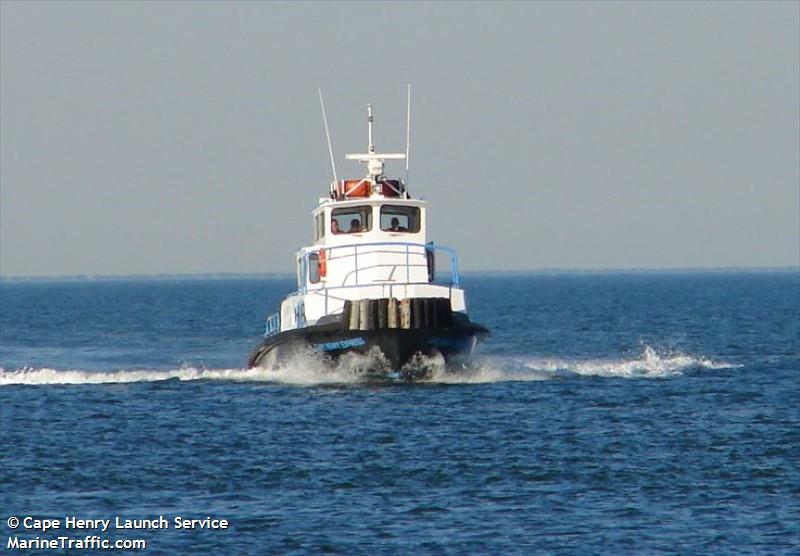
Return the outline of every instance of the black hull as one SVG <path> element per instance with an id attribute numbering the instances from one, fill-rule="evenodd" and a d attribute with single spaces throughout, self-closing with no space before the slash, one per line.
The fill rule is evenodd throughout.
<path id="1" fill-rule="evenodd" d="M 345 353 L 366 354 L 377 347 L 393 367 L 398 370 L 417 354 L 428 355 L 440 353 L 446 360 L 458 355 L 471 353 L 479 339 L 489 334 L 488 329 L 473 323 L 465 323 L 439 327 L 406 329 L 400 328 L 384 328 L 373 330 L 343 330 L 339 324 L 313 326 L 282 332 L 268 337 L 251 353 L 248 367 L 267 367 L 275 365 L 295 354 L 311 350 L 335 359 Z"/>

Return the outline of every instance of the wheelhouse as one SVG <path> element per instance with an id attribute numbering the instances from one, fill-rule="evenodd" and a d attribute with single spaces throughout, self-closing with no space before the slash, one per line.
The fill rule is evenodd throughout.
<path id="1" fill-rule="evenodd" d="M 339 245 L 356 241 L 404 241 L 425 242 L 425 202 L 420 200 L 380 198 L 376 199 L 356 199 L 331 203 L 327 201 L 313 212 L 315 245 Z"/>

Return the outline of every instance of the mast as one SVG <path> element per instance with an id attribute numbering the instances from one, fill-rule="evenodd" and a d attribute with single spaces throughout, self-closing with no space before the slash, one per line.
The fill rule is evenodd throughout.
<path id="1" fill-rule="evenodd" d="M 373 123 L 374 121 L 372 109 L 372 104 L 367 104 L 368 112 L 368 153 L 373 154 L 375 150 L 373 139 Z"/>
<path id="2" fill-rule="evenodd" d="M 321 87 L 321 85 L 318 89 L 324 126 L 326 136 L 333 176 L 333 182 L 331 185 L 331 190 L 333 193 L 335 185 L 338 181 L 336 172 L 334 156 L 333 155 L 331 139 L 328 125 L 326 115 Z"/>
<path id="3" fill-rule="evenodd" d="M 410 115 L 411 107 L 411 85 L 412 84 L 408 83 L 407 96 L 407 109 L 406 132 L 406 178 L 405 180 L 407 188 L 409 177 L 410 155 L 410 127 L 411 119 Z"/>
<path id="4" fill-rule="evenodd" d="M 384 165 L 385 160 L 401 160 L 406 159 L 406 154 L 402 153 L 376 153 L 373 141 L 373 126 L 374 120 L 372 104 L 367 104 L 368 120 L 368 152 L 365 154 L 346 154 L 346 160 L 356 160 L 367 165 L 367 178 L 375 185 L 382 175 L 383 177 Z"/>

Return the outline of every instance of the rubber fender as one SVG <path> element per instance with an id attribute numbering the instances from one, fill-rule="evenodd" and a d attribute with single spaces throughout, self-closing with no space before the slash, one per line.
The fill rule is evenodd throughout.
<path id="1" fill-rule="evenodd" d="M 369 308 L 370 310 L 369 300 L 359 300 L 359 330 L 369 330 Z"/>
<path id="2" fill-rule="evenodd" d="M 395 297 L 388 300 L 387 307 L 387 328 L 399 328 L 399 314 L 398 301 Z"/>
<path id="3" fill-rule="evenodd" d="M 431 298 L 426 300 L 426 321 L 428 327 L 436 327 L 438 319 L 437 318 L 437 298 Z"/>
<path id="4" fill-rule="evenodd" d="M 388 312 L 389 300 L 385 298 L 377 299 L 377 328 L 384 329 L 388 327 L 387 320 L 388 322 Z"/>
<path id="5" fill-rule="evenodd" d="M 411 317 L 411 299 L 402 299 L 399 304 L 400 314 L 400 328 L 406 329 L 410 329 L 412 324 Z"/>
<path id="6" fill-rule="evenodd" d="M 424 310 L 423 299 L 419 298 L 412 298 L 411 303 L 411 327 L 415 329 L 424 327 Z"/>

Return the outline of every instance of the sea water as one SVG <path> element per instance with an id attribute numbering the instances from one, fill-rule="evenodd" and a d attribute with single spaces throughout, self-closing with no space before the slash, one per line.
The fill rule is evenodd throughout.
<path id="1" fill-rule="evenodd" d="M 62 537 L 86 543 L 80 553 L 99 552 L 100 541 L 142 539 L 148 544 L 139 554 L 505 554 L 800 553 L 800 272 L 791 270 L 754 272 L 471 274 L 463 278 L 471 317 L 493 331 L 472 359 L 448 370 L 436 362 L 429 380 L 413 384 L 369 373 L 369 358 L 345 358 L 332 368 L 310 353 L 276 369 L 245 369 L 248 353 L 259 342 L 264 318 L 293 287 L 286 278 L 9 281 L 0 282 L 0 551 L 23 553 L 72 553 L 70 548 L 42 549 L 42 543 Z M 8 547 L 19 541 L 40 544 L 30 549 Z M 107 522 L 109 528 L 74 526 Z M 116 523 L 152 526 L 115 527 Z"/>

